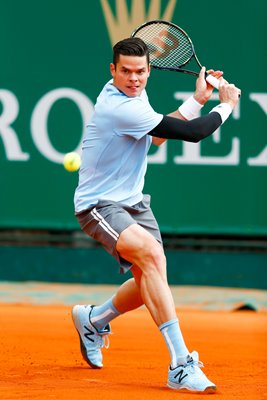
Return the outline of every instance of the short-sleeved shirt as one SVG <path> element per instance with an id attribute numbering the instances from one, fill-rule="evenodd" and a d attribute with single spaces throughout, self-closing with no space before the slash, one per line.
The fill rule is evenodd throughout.
<path id="1" fill-rule="evenodd" d="M 144 177 L 147 169 L 147 154 L 153 139 L 148 134 L 161 122 L 163 115 L 155 112 L 149 103 L 146 91 L 142 90 L 141 96 L 129 97 L 117 89 L 111 79 L 104 87 L 97 99 L 94 111 L 88 124 L 86 134 L 83 140 L 82 153 L 82 162 L 79 174 L 79 182 L 75 192 L 74 201 L 76 214 L 97 204 L 99 200 L 109 200 L 122 203 L 131 206 L 141 201 L 143 196 Z"/>

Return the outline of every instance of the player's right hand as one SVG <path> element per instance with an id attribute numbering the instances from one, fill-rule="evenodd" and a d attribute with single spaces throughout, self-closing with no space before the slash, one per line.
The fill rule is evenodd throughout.
<path id="1" fill-rule="evenodd" d="M 220 81 L 219 90 L 219 94 L 220 102 L 222 103 L 226 103 L 230 104 L 231 108 L 233 109 L 239 101 L 241 93 L 241 90 L 233 84 L 228 83 L 224 78 L 221 78 Z"/>

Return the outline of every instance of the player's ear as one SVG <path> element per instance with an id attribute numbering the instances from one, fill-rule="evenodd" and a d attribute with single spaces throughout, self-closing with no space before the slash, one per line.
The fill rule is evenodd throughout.
<path id="1" fill-rule="evenodd" d="M 115 72 L 116 68 L 114 64 L 112 63 L 110 63 L 110 71 L 112 76 L 114 77 Z"/>
<path id="2" fill-rule="evenodd" d="M 150 71 L 151 69 L 150 64 L 148 64 L 148 76 L 150 76 Z"/>

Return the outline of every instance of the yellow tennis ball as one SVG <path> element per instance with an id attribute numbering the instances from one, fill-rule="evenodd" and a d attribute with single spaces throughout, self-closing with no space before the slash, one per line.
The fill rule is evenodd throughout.
<path id="1" fill-rule="evenodd" d="M 75 152 L 71 152 L 66 154 L 65 154 L 64 158 L 63 163 L 65 169 L 70 172 L 74 172 L 78 170 L 80 168 L 81 162 L 81 158 L 79 154 Z"/>

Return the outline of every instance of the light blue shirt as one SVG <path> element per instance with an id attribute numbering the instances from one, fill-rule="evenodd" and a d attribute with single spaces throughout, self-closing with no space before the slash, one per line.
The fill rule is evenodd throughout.
<path id="1" fill-rule="evenodd" d="M 117 89 L 110 80 L 104 87 L 97 99 L 94 111 L 87 127 L 87 131 L 83 141 L 82 152 L 82 162 L 79 174 L 79 183 L 74 195 L 75 211 L 79 212 L 95 205 L 100 200 L 110 200 L 123 203 L 130 206 L 142 200 L 142 193 L 147 165 L 147 154 L 152 141 L 151 135 L 146 135 L 161 122 L 163 115 L 155 112 L 150 105 L 145 89 L 138 97 L 128 97 Z"/>

